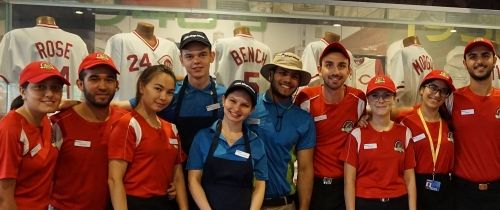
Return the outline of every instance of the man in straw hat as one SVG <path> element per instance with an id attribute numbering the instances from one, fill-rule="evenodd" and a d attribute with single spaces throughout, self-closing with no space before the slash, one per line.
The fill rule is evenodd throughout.
<path id="1" fill-rule="evenodd" d="M 266 188 L 262 210 L 291 210 L 295 209 L 294 200 L 294 193 L 298 191 L 298 202 L 301 210 L 309 209 L 309 205 L 313 180 L 313 149 L 315 145 L 315 129 L 313 120 L 309 114 L 292 103 L 292 97 L 299 87 L 308 84 L 311 78 L 310 74 L 302 69 L 302 63 L 299 57 L 292 53 L 279 53 L 274 58 L 272 63 L 264 65 L 260 71 L 262 76 L 270 82 L 270 89 L 260 94 L 255 110 L 247 122 L 252 130 L 258 134 L 264 142 L 268 156 L 269 178 L 266 182 Z M 298 172 L 297 191 L 292 181 L 293 173 L 293 164 L 296 155 L 298 163 Z"/>

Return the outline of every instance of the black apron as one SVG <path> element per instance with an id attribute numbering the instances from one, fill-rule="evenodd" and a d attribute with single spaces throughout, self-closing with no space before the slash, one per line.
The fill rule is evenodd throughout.
<path id="1" fill-rule="evenodd" d="M 184 117 L 180 117 L 180 111 L 188 84 L 188 77 L 186 76 L 184 80 L 178 95 L 177 102 L 175 109 L 174 115 L 174 123 L 176 126 L 181 142 L 181 146 L 185 154 L 188 155 L 191 146 L 193 141 L 194 137 L 198 131 L 204 128 L 210 127 L 218 118 L 218 109 L 212 110 L 212 115 L 203 117 L 198 116 Z M 210 77 L 211 95 L 212 93 L 213 104 L 218 103 L 216 88 L 216 84 L 214 80 Z M 193 210 L 197 210 L 198 208 L 189 191 L 187 192 L 188 198 L 189 209 Z M 186 186 L 186 189 L 188 189 L 188 171 L 184 170 L 184 178 Z M 185 169 L 186 163 L 185 161 L 182 168 Z M 171 201 L 176 203 L 175 200 Z"/>
<path id="2" fill-rule="evenodd" d="M 186 76 L 180 89 L 174 114 L 174 123 L 177 127 L 179 136 L 182 142 L 181 143 L 182 148 L 185 154 L 189 154 L 190 147 L 197 132 L 202 129 L 211 126 L 218 118 L 218 109 L 212 110 L 212 116 L 201 117 L 199 116 L 184 117 L 180 117 L 180 110 L 182 106 L 183 100 L 188 83 L 188 78 Z M 213 104 L 218 103 L 215 81 L 210 77 L 210 83 L 213 101 Z"/>
<path id="3" fill-rule="evenodd" d="M 246 161 L 237 161 L 214 157 L 213 154 L 218 145 L 218 141 L 221 131 L 221 121 L 218 122 L 216 132 L 212 139 L 211 146 L 203 169 L 202 178 L 202 185 L 210 205 L 213 210 L 247 210 L 250 208 L 253 186 L 253 173 L 252 156 L 250 155 Z M 245 127 L 244 126 L 243 133 L 245 149 L 248 154 L 251 154 L 250 145 Z"/>

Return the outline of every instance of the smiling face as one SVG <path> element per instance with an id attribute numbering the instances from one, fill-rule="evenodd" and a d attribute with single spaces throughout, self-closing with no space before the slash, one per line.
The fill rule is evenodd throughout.
<path id="1" fill-rule="evenodd" d="M 24 105 L 30 112 L 39 114 L 43 114 L 55 112 L 57 110 L 62 98 L 63 83 L 60 78 L 50 77 L 38 83 L 29 83 L 26 88 L 21 88 L 20 92 L 22 96 L 25 100 Z"/>
<path id="2" fill-rule="evenodd" d="M 181 51 L 180 59 L 182 64 L 185 68 L 189 76 L 198 79 L 209 76 L 209 72 L 210 64 L 214 61 L 215 55 L 208 46 L 200 42 L 193 42 L 186 45 Z"/>
<path id="3" fill-rule="evenodd" d="M 224 120 L 228 120 L 234 123 L 241 123 L 250 115 L 253 110 L 251 98 L 247 92 L 243 90 L 235 90 L 225 97 L 223 98 L 224 104 Z"/>
<path id="4" fill-rule="evenodd" d="M 174 78 L 166 73 L 157 71 L 153 74 L 150 81 L 145 84 L 141 82 L 139 90 L 141 95 L 140 98 L 140 102 L 144 107 L 145 110 L 153 112 L 158 112 L 162 110 L 167 107 L 170 103 L 173 97 L 175 88 L 175 83 Z"/>
<path id="5" fill-rule="evenodd" d="M 285 100 L 291 97 L 298 87 L 301 79 L 300 77 L 300 73 L 296 71 L 292 70 L 285 69 L 278 66 L 271 72 L 270 76 L 271 88 L 273 96 L 278 100 Z"/>
<path id="6" fill-rule="evenodd" d="M 77 84 L 84 95 L 85 98 L 85 102 L 95 107 L 108 107 L 116 92 L 118 87 L 118 83 L 116 73 L 111 69 L 103 65 L 94 67 L 93 69 L 88 69 L 82 72 L 83 80 L 78 79 Z"/>
<path id="7" fill-rule="evenodd" d="M 374 115 L 385 116 L 390 115 L 391 110 L 394 103 L 394 93 L 388 91 L 384 89 L 377 89 L 372 92 L 367 96 L 368 102 L 372 111 L 372 115 Z"/>
<path id="8" fill-rule="evenodd" d="M 420 93 L 422 97 L 422 106 L 425 106 L 432 109 L 438 109 L 445 101 L 451 92 L 450 88 L 448 87 L 444 81 L 437 79 L 435 79 L 424 85 L 420 88 Z"/>
<path id="9" fill-rule="evenodd" d="M 493 52 L 486 46 L 479 45 L 474 47 L 466 54 L 463 62 L 468 71 L 470 76 L 472 80 L 483 81 L 487 79 L 491 79 L 491 75 L 496 63 L 497 58 Z"/>
<path id="10" fill-rule="evenodd" d="M 350 74 L 349 61 L 342 53 L 338 52 L 332 52 L 325 56 L 324 56 L 320 65 L 318 68 L 319 73 L 324 81 L 324 86 L 329 89 L 336 90 L 342 87 L 349 75 Z"/>

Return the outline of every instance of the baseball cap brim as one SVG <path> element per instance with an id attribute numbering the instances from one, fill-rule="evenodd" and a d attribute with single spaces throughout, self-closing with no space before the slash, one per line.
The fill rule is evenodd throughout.
<path id="1" fill-rule="evenodd" d="M 41 74 L 24 81 L 23 82 L 23 83 L 27 82 L 32 83 L 39 83 L 46 79 L 53 77 L 59 79 L 65 84 L 69 86 L 70 84 L 68 80 L 67 80 L 63 77 L 57 74 Z"/>
<path id="2" fill-rule="evenodd" d="M 378 90 L 387 90 L 387 91 L 392 93 L 395 94 L 396 94 L 396 90 L 390 88 L 385 86 L 378 86 L 376 87 L 369 90 L 368 89 L 366 95 L 369 95 L 374 92 Z"/>
<path id="3" fill-rule="evenodd" d="M 84 65 L 81 66 L 79 72 L 96 67 L 97 66 L 106 66 L 110 68 L 114 73 L 119 74 L 121 74 L 120 73 L 116 67 L 108 63 L 103 61 L 104 62 L 95 62 Z"/>
<path id="4" fill-rule="evenodd" d="M 294 66 L 281 64 L 274 64 L 270 63 L 263 66 L 260 71 L 261 74 L 268 82 L 269 80 L 270 71 L 276 68 L 276 67 L 280 67 L 285 69 L 298 72 L 300 75 L 301 80 L 299 84 L 299 86 L 303 86 L 308 85 L 311 79 L 311 77 L 310 73 L 306 72 L 303 70 Z"/>
<path id="5" fill-rule="evenodd" d="M 195 42 L 199 42 L 209 47 L 211 47 L 211 43 L 205 39 L 199 38 L 190 38 L 190 39 L 185 41 L 180 45 L 180 49 L 184 49 L 185 46 L 191 43 Z"/>

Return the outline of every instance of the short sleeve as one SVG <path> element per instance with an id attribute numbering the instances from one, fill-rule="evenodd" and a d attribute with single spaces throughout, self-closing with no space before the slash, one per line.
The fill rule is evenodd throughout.
<path id="1" fill-rule="evenodd" d="M 0 179 L 13 178 L 17 178 L 18 174 L 19 167 L 21 163 L 22 158 L 23 148 L 22 144 L 20 141 L 20 137 L 19 132 L 15 131 L 19 129 L 9 128 L 8 123 L 5 122 L 0 124 Z M 7 118 L 3 120 L 8 120 Z"/>
<path id="2" fill-rule="evenodd" d="M 132 162 L 134 155 L 135 149 L 140 141 L 140 127 L 137 121 L 133 118 L 121 118 L 115 125 L 111 131 L 109 136 L 108 151 L 108 156 L 109 160 L 115 159 L 116 160 L 123 160 L 128 162 Z"/>
<path id="3" fill-rule="evenodd" d="M 358 151 L 359 146 L 358 141 L 356 136 L 361 137 L 358 135 L 360 132 L 359 128 L 354 130 L 353 130 L 350 135 L 349 134 L 347 138 L 348 138 L 343 150 L 342 151 L 340 155 L 340 159 L 356 168 L 358 168 L 359 163 L 358 156 Z"/>
<path id="4" fill-rule="evenodd" d="M 405 167 L 404 165 L 405 170 L 407 169 L 411 169 L 416 167 L 415 153 L 414 150 L 413 141 L 411 140 L 412 136 L 412 134 L 409 128 L 407 128 L 405 140 L 406 141 L 405 158 Z"/>
<path id="5" fill-rule="evenodd" d="M 186 168 L 188 170 L 202 170 L 207 156 L 210 145 L 210 143 L 206 144 L 203 144 L 203 140 L 207 142 L 211 140 L 210 133 L 211 132 L 207 132 L 207 129 L 203 129 L 198 132 L 194 138 L 189 152 L 189 156 L 187 161 Z"/>
<path id="6" fill-rule="evenodd" d="M 304 122 L 304 126 L 299 126 L 299 132 L 301 135 L 297 145 L 297 150 L 309 149 L 314 147 L 316 144 L 316 134 L 315 125 L 312 118 L 308 113 L 307 115 L 303 115 L 307 117 L 306 118 L 303 122 Z"/>
<path id="7" fill-rule="evenodd" d="M 254 170 L 255 178 L 258 180 L 268 180 L 268 174 L 267 155 L 265 151 L 264 145 L 261 139 L 257 139 L 254 141 L 259 141 L 259 142 L 256 146 L 256 148 L 252 148 L 252 153 L 256 153 L 253 151 L 258 150 L 261 155 L 253 160 L 254 162 Z"/>

